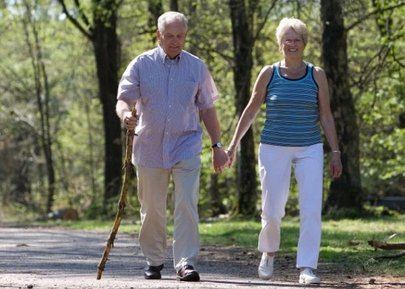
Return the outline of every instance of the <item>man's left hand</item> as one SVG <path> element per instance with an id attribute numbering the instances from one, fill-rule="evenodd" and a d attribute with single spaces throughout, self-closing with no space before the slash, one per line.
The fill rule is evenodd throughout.
<path id="1" fill-rule="evenodd" d="M 227 164 L 229 160 L 227 153 L 221 148 L 213 148 L 212 151 L 212 161 L 214 169 L 216 173 L 221 173 L 224 168 Z"/>

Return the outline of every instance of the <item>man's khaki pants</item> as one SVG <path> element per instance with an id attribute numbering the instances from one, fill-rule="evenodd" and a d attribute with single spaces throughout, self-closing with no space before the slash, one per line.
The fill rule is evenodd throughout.
<path id="1" fill-rule="evenodd" d="M 170 173 L 174 182 L 174 197 L 175 201 L 174 218 L 173 255 L 174 266 L 176 270 L 187 264 L 195 266 L 196 261 L 200 246 L 199 238 L 198 225 L 199 218 L 198 213 L 198 197 L 201 159 L 200 161 L 200 155 L 196 157 L 178 162 L 170 169 L 137 167 L 138 175 L 138 196 L 141 206 L 141 229 L 139 235 L 140 246 L 148 265 L 153 266 L 157 266 L 164 263 L 166 252 L 166 211 L 167 195 Z"/>

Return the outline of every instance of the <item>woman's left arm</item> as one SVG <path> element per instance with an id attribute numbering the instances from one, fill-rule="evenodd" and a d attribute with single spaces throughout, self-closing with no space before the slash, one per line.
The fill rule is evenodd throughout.
<path id="1" fill-rule="evenodd" d="M 328 84 L 325 72 L 319 67 L 314 67 L 314 77 L 319 87 L 318 96 L 320 116 L 320 122 L 328 142 L 331 149 L 331 156 L 330 169 L 332 177 L 335 178 L 339 178 L 342 172 L 341 153 L 338 146 L 337 135 L 334 121 L 330 106 Z"/>

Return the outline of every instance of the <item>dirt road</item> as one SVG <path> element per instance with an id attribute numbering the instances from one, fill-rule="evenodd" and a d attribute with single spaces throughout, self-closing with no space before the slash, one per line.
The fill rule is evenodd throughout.
<path id="1" fill-rule="evenodd" d="M 31 228 L 12 228 L 2 227 L 0 231 L 0 289 L 7 288 L 77 288 L 82 289 L 125 288 L 129 289 L 158 288 L 273 288 L 296 288 L 303 287 L 297 284 L 298 273 L 294 266 L 293 258 L 286 256 L 281 257 L 276 266 L 274 279 L 270 281 L 262 281 L 256 277 L 257 262 L 259 256 L 257 252 L 244 251 L 240 248 L 230 247 L 225 248 L 212 246 L 202 248 L 200 261 L 198 267 L 202 281 L 195 283 L 180 282 L 176 280 L 169 249 L 167 253 L 168 259 L 162 272 L 163 278 L 157 281 L 145 280 L 143 276 L 144 260 L 141 254 L 135 236 L 124 234 L 118 234 L 115 246 L 112 250 L 102 280 L 96 280 L 96 268 L 104 247 L 108 232 L 100 233 L 59 229 Z M 375 277 L 374 284 L 369 284 L 371 276 L 354 278 L 341 275 L 334 271 L 332 266 L 327 264 L 321 264 L 318 273 L 322 276 L 323 284 L 316 288 L 405 288 L 405 284 L 399 280 Z"/>

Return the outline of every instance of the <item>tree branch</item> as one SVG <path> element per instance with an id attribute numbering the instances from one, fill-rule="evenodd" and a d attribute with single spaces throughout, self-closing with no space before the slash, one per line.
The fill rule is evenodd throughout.
<path id="1" fill-rule="evenodd" d="M 217 54 L 225 60 L 228 64 L 232 66 L 234 65 L 233 60 L 233 58 L 225 53 L 222 52 L 216 49 L 210 48 L 207 50 L 210 52 L 216 53 Z"/>
<path id="2" fill-rule="evenodd" d="M 8 79 L 9 80 L 7 84 L 8 85 L 0 86 L 8 92 L 10 92 L 13 96 L 13 90 L 15 90 L 21 94 L 22 95 L 24 95 L 28 93 L 32 93 L 32 88 L 29 84 L 23 76 L 23 78 L 17 73 L 13 67 L 9 66 L 0 65 L 0 76 L 4 76 L 4 79 Z M 13 84 L 16 83 L 21 84 L 21 88 L 16 85 Z"/>
<path id="3" fill-rule="evenodd" d="M 68 11 L 64 0 L 58 0 L 58 1 L 61 5 L 64 13 L 74 26 L 86 37 L 91 41 L 92 41 L 94 37 L 93 37 L 92 33 L 84 28 Z"/>
<path id="4" fill-rule="evenodd" d="M 384 66 L 387 56 L 389 52 L 390 48 L 384 45 L 379 48 L 379 49 L 376 53 L 376 54 L 369 58 L 369 59 L 365 65 L 359 70 L 362 71 L 362 72 L 358 80 L 353 82 L 353 85 L 358 86 L 358 87 L 362 92 L 364 87 L 368 84 L 375 71 L 380 67 Z M 377 64 L 373 66 L 373 62 L 378 58 L 379 60 Z M 374 76 L 377 77 L 377 75 Z"/>
<path id="5" fill-rule="evenodd" d="M 84 13 L 81 7 L 80 2 L 79 0 L 74 0 L 75 5 L 77 8 L 79 12 L 81 18 L 85 24 L 89 27 L 91 26 L 91 25 L 87 17 Z"/>
<path id="6" fill-rule="evenodd" d="M 252 42 L 254 46 L 254 44 L 258 38 L 267 21 L 269 17 L 270 12 L 272 11 L 275 5 L 278 0 L 273 0 L 273 1 L 270 6 L 266 13 L 266 14 L 262 22 L 263 23 L 260 23 L 257 30 Z"/>
<path id="7" fill-rule="evenodd" d="M 225 53 L 216 49 L 211 47 L 211 45 L 208 46 L 210 47 L 201 47 L 200 43 L 204 43 L 206 44 L 211 43 L 208 38 L 207 38 L 203 35 L 199 35 L 200 38 L 201 36 L 202 41 L 199 41 L 195 43 L 194 44 L 192 39 L 190 40 L 190 44 L 194 45 L 197 49 L 202 50 L 207 50 L 205 51 L 213 52 L 217 54 L 221 57 L 229 64 L 232 66 L 234 65 L 233 58 L 232 56 Z"/>
<path id="8" fill-rule="evenodd" d="M 377 9 L 370 12 L 359 19 L 345 28 L 345 30 L 346 32 L 352 29 L 363 22 L 365 20 L 371 16 L 375 15 L 376 14 L 391 10 L 402 6 L 405 5 L 405 2 L 401 2 L 401 3 L 395 5 L 389 6 L 385 8 L 381 9 Z"/>
<path id="9" fill-rule="evenodd" d="M 405 68 L 405 66 L 401 61 L 401 59 L 398 59 L 396 56 L 396 54 L 394 50 L 391 50 L 393 59 L 396 64 L 397 62 L 397 64 L 401 66 L 399 67 Z"/>
<path id="10" fill-rule="evenodd" d="M 392 255 L 386 255 L 382 256 L 374 257 L 374 259 L 394 259 L 399 258 L 405 256 L 405 251 L 398 254 Z"/>
<path id="11" fill-rule="evenodd" d="M 373 240 L 370 240 L 369 239 L 368 244 L 376 249 L 391 250 L 405 250 L 405 243 L 394 243 L 390 244 L 386 242 L 382 242 Z"/>

